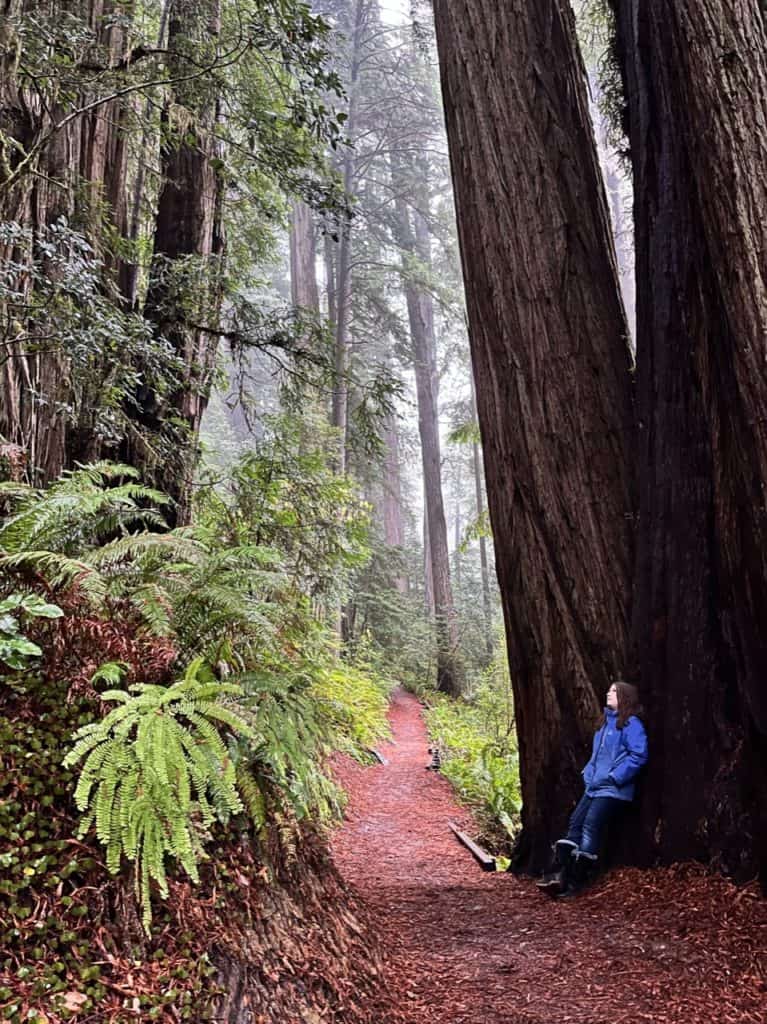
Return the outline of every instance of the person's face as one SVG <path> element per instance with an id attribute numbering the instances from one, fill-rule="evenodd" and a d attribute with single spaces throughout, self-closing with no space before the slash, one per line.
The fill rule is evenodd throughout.
<path id="1" fill-rule="evenodd" d="M 618 706 L 618 696 L 616 686 L 613 684 L 608 690 L 606 699 L 608 708 L 612 710 L 617 710 Z"/>

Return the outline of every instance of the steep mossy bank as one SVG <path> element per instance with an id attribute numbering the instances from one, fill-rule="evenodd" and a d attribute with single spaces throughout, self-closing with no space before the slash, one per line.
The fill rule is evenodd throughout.
<path id="1" fill-rule="evenodd" d="M 378 981 L 381 958 L 375 939 L 352 894 L 343 885 L 329 857 L 323 837 L 275 812 L 272 828 L 258 832 L 244 818 L 218 830 L 197 887 L 180 878 L 171 879 L 169 900 L 156 904 L 149 937 L 143 932 L 130 878 L 108 874 L 100 846 L 74 839 L 79 818 L 72 799 L 76 776 L 60 767 L 75 728 L 93 717 L 93 701 L 66 701 L 66 687 L 29 682 L 12 687 L 4 683 L 0 704 L 0 1020 L 49 1024 L 62 1022 L 223 1021 L 240 1024 L 336 1021 L 358 1024 L 380 1019 Z"/>

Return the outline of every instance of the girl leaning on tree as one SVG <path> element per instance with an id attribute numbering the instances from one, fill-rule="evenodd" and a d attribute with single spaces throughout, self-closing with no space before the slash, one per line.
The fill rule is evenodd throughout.
<path id="1" fill-rule="evenodd" d="M 636 687 L 623 681 L 616 681 L 608 689 L 602 723 L 594 737 L 591 757 L 582 772 L 586 789 L 570 819 L 567 834 L 554 845 L 556 869 L 537 884 L 547 894 L 560 897 L 574 895 L 595 872 L 606 826 L 619 810 L 634 798 L 636 776 L 648 758 L 647 736 L 640 717 L 642 712 Z"/>

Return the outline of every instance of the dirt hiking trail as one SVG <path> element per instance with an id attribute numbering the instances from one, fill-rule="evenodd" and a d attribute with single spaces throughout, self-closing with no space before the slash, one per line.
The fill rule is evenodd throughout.
<path id="1" fill-rule="evenodd" d="M 472 830 L 471 816 L 457 804 L 448 780 L 425 768 L 429 761 L 427 736 L 417 698 L 396 690 L 389 713 L 394 742 L 379 747 L 388 764 L 364 767 L 345 759 L 337 772 L 350 797 L 346 823 L 333 837 L 335 863 L 370 910 L 387 952 L 386 983 L 392 1003 L 389 1015 L 376 1024 L 736 1024 L 767 1024 L 767 903 L 753 886 L 741 889 L 694 866 L 644 872 L 631 869 L 616 870 L 575 900 L 553 901 L 538 892 L 533 881 L 502 873 L 484 873 L 447 827 L 450 818 Z"/>

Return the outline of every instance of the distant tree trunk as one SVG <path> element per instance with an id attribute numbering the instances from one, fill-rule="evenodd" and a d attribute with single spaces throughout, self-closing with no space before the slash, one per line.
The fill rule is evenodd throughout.
<path id="1" fill-rule="evenodd" d="M 386 419 L 384 438 L 385 447 L 383 493 L 383 518 L 385 543 L 391 548 L 402 549 L 404 542 L 404 531 L 401 486 L 401 472 L 399 446 L 399 435 L 395 416 L 391 415 Z M 407 578 L 399 573 L 394 580 L 394 586 L 401 593 L 407 593 Z"/>
<path id="2" fill-rule="evenodd" d="M 486 653 L 490 659 L 493 653 L 492 620 L 492 610 L 487 549 L 487 540 L 483 532 L 480 532 L 479 541 L 481 581 L 483 602 Z M 476 512 L 477 520 L 481 523 L 485 515 L 480 445 L 475 439 L 472 445 L 473 470 L 475 489 Z M 472 423 L 477 420 L 476 399 L 473 377 L 471 383 L 471 411 Z"/>
<path id="3" fill-rule="evenodd" d="M 436 345 L 431 295 L 418 285 L 409 275 L 404 280 L 415 376 L 424 485 L 425 508 L 428 527 L 429 560 L 434 609 L 437 646 L 437 689 L 457 696 L 462 690 L 462 677 L 457 655 L 458 640 L 451 582 L 448 540 L 442 488 L 436 370 Z M 430 266 L 430 239 L 427 225 L 418 212 L 414 212 L 412 225 L 409 212 L 402 197 L 396 200 L 396 221 L 398 241 L 404 252 L 420 259 L 424 266 Z M 395 182 L 399 179 L 402 170 L 393 168 Z M 428 199 L 425 195 L 422 200 L 428 207 Z"/>
<path id="4" fill-rule="evenodd" d="M 460 492 L 461 482 L 460 462 L 456 468 L 454 518 L 454 554 L 453 558 L 454 566 L 453 575 L 457 587 L 460 587 L 461 579 L 461 562 L 460 558 L 461 534 L 461 496 Z"/>
<path id="5" fill-rule="evenodd" d="M 138 151 L 136 174 L 134 183 L 128 222 L 128 238 L 135 243 L 139 237 L 141 226 L 142 205 L 146 202 L 144 191 L 147 165 L 149 160 L 151 135 L 150 124 L 153 108 L 153 101 L 150 97 L 143 104 L 144 125 Z M 121 289 L 127 305 L 133 308 L 137 299 L 139 265 L 135 262 L 128 262 L 125 267 L 121 281 Z M 157 37 L 157 49 L 163 48 L 168 19 L 173 0 L 163 0 Z"/>
<path id="6" fill-rule="evenodd" d="M 429 619 L 433 619 L 435 615 L 435 604 L 432 565 L 431 547 L 429 533 L 429 520 L 426 508 L 424 508 L 422 528 L 424 559 L 423 558 L 424 580 L 424 610 L 426 615 Z"/>
<path id="7" fill-rule="evenodd" d="M 342 224 L 335 278 L 335 381 L 333 393 L 331 422 L 339 434 L 336 467 L 338 474 L 346 473 L 346 441 L 348 410 L 348 366 L 352 304 L 352 223 L 350 218 Z M 355 153 L 353 145 L 357 128 L 357 111 L 359 100 L 359 87 L 363 34 L 371 7 L 369 0 L 355 0 L 353 7 L 353 26 L 350 42 L 350 56 L 349 81 L 347 86 L 348 104 L 346 127 L 352 145 L 347 147 L 343 159 L 343 171 L 344 187 L 347 196 L 351 197 L 354 190 L 356 168 Z"/>
<path id="8" fill-rule="evenodd" d="M 127 285 L 128 264 L 115 253 L 115 240 L 126 238 L 128 230 L 127 185 L 128 161 L 128 133 L 126 104 L 124 100 L 112 100 L 84 116 L 81 123 L 79 177 L 87 186 L 86 194 L 88 209 L 82 211 L 90 242 L 104 265 L 104 279 L 109 282 L 115 297 L 124 296 Z M 67 466 L 94 461 L 102 456 L 104 442 L 101 422 L 103 393 L 111 386 L 114 367 L 112 358 L 101 356 L 93 359 L 91 386 L 78 396 L 78 417 L 67 432 Z M 90 27 L 105 50 L 111 65 L 127 56 L 130 45 L 130 26 L 125 22 L 126 8 L 119 0 L 91 0 L 89 14 Z"/>
<path id="9" fill-rule="evenodd" d="M 607 167 L 606 186 L 610 206 L 621 290 L 628 324 L 634 338 L 636 331 L 636 294 L 634 270 L 630 238 L 633 238 L 633 226 L 630 221 L 627 223 L 622 186 L 622 179 L 614 167 L 615 157 Z"/>
<path id="10" fill-rule="evenodd" d="M 767 498 L 767 365 L 765 358 L 767 331 L 767 69 L 764 7 L 755 0 L 622 1 L 615 4 L 627 98 L 635 193 L 640 514 L 633 633 L 648 712 L 652 754 L 644 791 L 639 854 L 646 860 L 698 857 L 748 877 L 760 869 L 767 880 Z"/>
<path id="11" fill-rule="evenodd" d="M 181 523 L 189 521 L 192 478 L 197 460 L 197 444 L 202 416 L 207 404 L 218 341 L 217 326 L 222 298 L 220 284 L 224 245 L 221 211 L 223 195 L 222 180 L 213 160 L 221 155 L 213 131 L 217 117 L 217 100 L 210 89 L 180 81 L 169 96 L 162 114 L 163 142 L 161 149 L 162 186 L 159 197 L 154 238 L 154 252 L 144 313 L 170 343 L 183 364 L 181 385 L 166 404 L 148 390 L 140 394 L 141 410 L 138 418 L 143 427 L 158 433 L 169 416 L 175 415 L 183 425 L 174 450 L 165 452 L 159 461 L 140 436 L 128 440 L 130 462 L 142 468 L 146 476 L 175 500 L 174 520 Z M 182 55 L 212 47 L 219 30 L 220 0 L 176 0 L 168 21 L 168 45 L 172 67 L 179 60 L 179 78 L 188 66 Z"/>
<path id="12" fill-rule="evenodd" d="M 292 207 L 289 238 L 290 258 L 291 301 L 294 306 L 314 312 L 319 310 L 319 297 L 315 265 L 316 257 L 313 216 L 311 210 L 304 202 L 295 200 Z"/>
<path id="13" fill-rule="evenodd" d="M 506 626 L 520 749 L 523 831 L 514 866 L 535 871 L 543 865 L 581 787 L 580 776 L 603 695 L 611 679 L 624 670 L 629 611 L 632 494 L 627 466 L 631 431 L 630 357 L 604 194 L 589 117 L 585 83 L 569 0 L 534 0 L 500 5 L 492 0 L 435 0 L 435 17 L 461 245 L 488 498 Z"/>
<path id="14" fill-rule="evenodd" d="M 589 107 L 595 133 L 596 143 L 610 210 L 614 243 L 622 296 L 632 340 L 635 334 L 635 294 L 633 252 L 633 225 L 626 212 L 624 195 L 627 191 L 627 174 L 611 137 L 610 123 L 602 108 L 603 95 L 597 67 L 592 65 L 588 70 L 588 77 L 590 101 Z"/>

